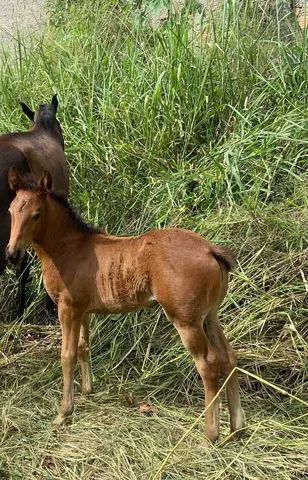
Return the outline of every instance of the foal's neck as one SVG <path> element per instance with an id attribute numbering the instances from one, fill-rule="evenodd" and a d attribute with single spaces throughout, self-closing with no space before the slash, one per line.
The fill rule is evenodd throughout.
<path id="1" fill-rule="evenodd" d="M 34 246 L 39 257 L 47 256 L 52 258 L 71 250 L 75 241 L 82 240 L 86 235 L 86 233 L 82 232 L 78 227 L 71 216 L 69 211 L 59 202 L 57 200 L 53 199 L 51 195 L 47 195 L 46 202 L 46 208 L 40 229 L 37 235 L 33 240 Z"/>

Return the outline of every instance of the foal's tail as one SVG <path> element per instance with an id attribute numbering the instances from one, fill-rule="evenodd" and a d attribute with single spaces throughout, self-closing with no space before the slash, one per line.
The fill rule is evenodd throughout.
<path id="1" fill-rule="evenodd" d="M 233 271 L 236 265 L 236 257 L 234 253 L 227 247 L 218 246 L 214 245 L 213 247 L 212 245 L 212 254 L 216 260 L 220 263 L 222 263 L 228 272 Z"/>

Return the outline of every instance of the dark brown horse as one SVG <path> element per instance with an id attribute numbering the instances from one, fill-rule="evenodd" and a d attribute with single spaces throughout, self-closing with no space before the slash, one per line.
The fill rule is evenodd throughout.
<path id="1" fill-rule="evenodd" d="M 42 272 L 45 288 L 58 306 L 58 313 L 62 330 L 62 342 L 61 359 L 64 379 L 62 403 L 55 424 L 63 424 L 73 408 L 73 389 L 74 367 L 78 356 L 81 364 L 83 393 L 88 393 L 92 390 L 89 366 L 89 330 L 88 315 L 92 312 L 111 313 L 124 313 L 158 304 L 162 306 L 167 317 L 177 330 L 185 347 L 192 355 L 204 385 L 205 395 L 205 434 L 212 443 L 217 439 L 219 432 L 218 405 L 219 376 L 230 377 L 227 383 L 227 396 L 229 405 L 231 432 L 242 429 L 245 423 L 240 401 L 235 355 L 224 335 L 218 319 L 217 312 L 227 292 L 229 271 L 234 267 L 235 261 L 231 252 L 226 248 L 213 245 L 194 232 L 180 229 L 153 230 L 136 237 L 115 237 L 88 226 L 77 217 L 64 198 L 52 192 L 52 177 L 46 172 L 39 182 L 20 176 L 14 168 L 9 171 L 9 185 L 17 194 L 10 207 L 11 221 L 11 233 L 7 251 L 8 258 L 13 261 L 23 256 L 26 249 L 32 243 L 42 263 Z"/>
<path id="2" fill-rule="evenodd" d="M 8 172 L 11 166 L 16 166 L 20 172 L 30 172 L 38 179 L 46 169 L 52 172 L 55 183 L 55 188 L 67 196 L 68 190 L 68 176 L 66 162 L 64 154 L 64 144 L 60 125 L 56 117 L 58 102 L 55 94 L 49 104 L 40 105 L 37 111 L 33 112 L 27 105 L 21 103 L 22 110 L 34 124 L 28 132 L 9 133 L 0 136 L 0 276 L 6 267 L 5 249 L 9 239 L 10 227 L 10 219 L 8 208 L 15 195 L 8 185 Z M 19 315 L 23 312 L 25 304 L 25 285 L 29 272 L 29 259 L 25 256 L 18 266 L 17 273 L 19 280 Z"/>

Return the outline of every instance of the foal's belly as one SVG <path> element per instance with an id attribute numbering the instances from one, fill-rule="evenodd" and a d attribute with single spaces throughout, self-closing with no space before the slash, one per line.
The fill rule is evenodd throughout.
<path id="1" fill-rule="evenodd" d="M 155 306 L 157 302 L 150 292 L 146 293 L 138 294 L 134 297 L 130 296 L 121 296 L 121 295 L 111 298 L 107 296 L 100 296 L 97 300 L 91 307 L 91 312 L 102 313 L 127 313 L 141 309 L 145 308 L 149 308 Z"/>

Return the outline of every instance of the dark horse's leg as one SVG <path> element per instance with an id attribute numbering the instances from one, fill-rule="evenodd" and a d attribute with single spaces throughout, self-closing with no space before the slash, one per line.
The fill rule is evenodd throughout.
<path id="1" fill-rule="evenodd" d="M 5 251 L 5 247 L 7 242 L 7 236 L 5 231 L 1 231 L 3 230 L 0 227 L 0 277 L 4 272 L 6 265 Z M 0 212 L 0 226 L 1 227 L 3 223 L 3 219 Z"/>
<path id="2" fill-rule="evenodd" d="M 17 314 L 20 318 L 24 312 L 26 305 L 26 285 L 29 279 L 30 269 L 30 258 L 29 253 L 25 252 L 24 258 L 17 267 L 16 274 L 18 282 L 17 307 Z M 45 303 L 45 308 L 53 317 L 56 311 L 56 308 L 54 303 L 46 292 Z"/>
<path id="3" fill-rule="evenodd" d="M 23 259 L 18 266 L 16 271 L 18 282 L 18 294 L 17 303 L 18 307 L 17 310 L 18 316 L 22 315 L 25 309 L 25 305 L 26 301 L 25 294 L 26 284 L 29 277 L 30 269 L 30 259 L 29 255 L 26 251 Z"/>
<path id="4" fill-rule="evenodd" d="M 6 266 L 5 257 L 5 256 L 0 254 L 0 276 L 2 275 L 4 271 Z"/>
<path id="5" fill-rule="evenodd" d="M 49 314 L 49 315 L 57 317 L 57 309 L 56 305 L 46 291 L 46 293 L 44 302 L 46 310 Z"/>
<path id="6" fill-rule="evenodd" d="M 20 316 L 23 314 L 26 306 L 26 284 L 29 279 L 30 269 L 30 258 L 29 253 L 25 252 L 24 258 L 17 267 L 16 274 L 18 282 L 17 307 L 17 315 Z M 45 307 L 51 316 L 54 316 L 56 309 L 55 305 L 53 301 L 46 292 L 45 303 Z"/>
<path id="7" fill-rule="evenodd" d="M 16 302 L 16 312 L 19 317 L 23 314 L 25 307 L 25 290 L 27 279 L 28 281 L 30 266 L 30 260 L 29 256 L 26 251 L 23 259 L 17 267 L 16 270 L 16 275 L 18 282 L 18 292 Z M 7 263 L 6 260 L 5 249 L 7 244 L 8 244 L 10 232 L 10 217 L 8 211 L 9 204 L 13 197 L 12 198 L 13 193 L 9 191 L 7 193 L 8 198 L 8 202 L 4 209 L 2 204 L 3 210 L 0 211 L 0 224 L 1 228 L 0 233 L 0 276 L 4 270 Z"/>

